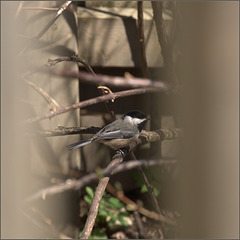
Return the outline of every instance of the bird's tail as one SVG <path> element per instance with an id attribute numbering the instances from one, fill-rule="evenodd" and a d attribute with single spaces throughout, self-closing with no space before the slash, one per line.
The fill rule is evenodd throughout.
<path id="1" fill-rule="evenodd" d="M 88 144 L 92 141 L 91 137 L 90 139 L 87 139 L 80 141 L 77 142 L 69 145 L 67 146 L 68 148 L 68 150 L 73 150 Z"/>

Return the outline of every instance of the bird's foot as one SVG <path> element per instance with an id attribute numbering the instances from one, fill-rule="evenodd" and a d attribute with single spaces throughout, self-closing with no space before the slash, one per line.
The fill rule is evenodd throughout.
<path id="1" fill-rule="evenodd" d="M 121 154 L 122 157 L 125 157 L 125 152 L 123 150 L 119 149 L 115 152 L 118 154 Z"/>
<path id="2" fill-rule="evenodd" d="M 130 148 L 127 146 L 125 147 L 124 147 L 120 149 L 117 150 L 117 153 L 119 153 L 123 156 L 121 157 L 125 157 L 126 153 L 129 153 L 130 152 Z"/>

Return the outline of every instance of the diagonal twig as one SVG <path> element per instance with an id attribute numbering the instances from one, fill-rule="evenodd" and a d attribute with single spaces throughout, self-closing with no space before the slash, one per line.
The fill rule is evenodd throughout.
<path id="1" fill-rule="evenodd" d="M 55 8 L 41 7 L 24 7 L 21 9 L 26 10 L 39 10 L 54 11 L 58 11 L 59 8 Z"/>
<path id="2" fill-rule="evenodd" d="M 121 98 L 140 94 L 151 93 L 159 91 L 161 89 L 153 88 L 141 88 L 139 89 L 135 89 L 117 92 L 102 96 L 98 96 L 98 97 L 80 102 L 69 106 L 63 107 L 53 112 L 49 112 L 45 114 L 31 118 L 27 119 L 26 122 L 28 123 L 32 123 L 36 122 L 40 120 L 51 118 L 56 116 L 67 112 L 85 107 L 96 104 L 102 102 L 110 100 L 114 98 Z"/>
<path id="3" fill-rule="evenodd" d="M 141 166 L 140 166 L 136 168 L 138 169 L 137 170 L 141 177 L 143 181 L 147 188 L 148 192 L 148 193 L 153 204 L 159 216 L 163 216 L 160 209 L 158 202 L 151 186 Z M 130 155 L 133 158 L 131 159 L 137 160 L 136 156 L 135 156 L 134 152 L 131 152 Z M 164 238 L 164 235 L 161 229 L 159 229 L 161 239 L 162 238 Z M 161 222 L 163 226 L 163 228 L 165 228 L 164 224 L 165 223 Z"/>
<path id="4" fill-rule="evenodd" d="M 93 200 L 89 211 L 88 216 L 81 235 L 80 239 L 87 239 L 90 237 L 97 215 L 99 206 L 104 192 L 106 188 L 110 178 L 109 177 L 105 177 L 101 179 L 100 179 L 99 183 L 94 194 Z M 123 161 L 123 157 L 120 153 L 116 153 L 113 157 L 111 162 L 109 164 L 106 169 L 112 169 L 112 167 L 117 166 Z"/>
<path id="5" fill-rule="evenodd" d="M 47 31 L 54 23 L 67 8 L 71 3 L 73 1 L 67 1 L 63 3 L 58 10 L 57 13 L 53 19 L 38 33 L 37 36 L 34 37 L 34 40 L 39 40 Z"/>
<path id="6" fill-rule="evenodd" d="M 18 55 L 21 55 L 25 53 L 29 48 L 29 47 L 33 46 L 37 39 L 38 41 L 48 30 L 55 22 L 60 16 L 68 7 L 72 2 L 73 1 L 67 1 L 63 3 L 58 10 L 57 13 L 53 19 L 51 19 L 49 23 L 34 37 L 31 40 L 20 52 Z"/>
<path id="7" fill-rule="evenodd" d="M 41 88 L 37 87 L 34 83 L 29 81 L 25 79 L 25 82 L 28 84 L 40 94 L 45 100 L 48 104 L 50 111 L 55 111 L 60 108 L 60 107 L 56 100 L 49 96 L 50 95 Z"/>

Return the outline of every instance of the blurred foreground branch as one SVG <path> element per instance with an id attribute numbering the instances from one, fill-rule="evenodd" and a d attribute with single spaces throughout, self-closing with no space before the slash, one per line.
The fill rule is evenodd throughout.
<path id="1" fill-rule="evenodd" d="M 44 200 L 52 195 L 59 194 L 69 190 L 78 190 L 94 181 L 98 180 L 99 178 L 99 174 L 95 173 L 91 173 L 77 180 L 71 180 L 69 178 L 66 182 L 54 185 L 51 186 L 41 190 L 34 194 L 30 196 L 26 199 L 26 202 L 34 201 L 35 200 L 42 199 Z M 113 174 L 116 174 L 120 172 L 125 171 L 136 168 L 138 166 L 148 167 L 153 166 L 159 165 L 174 164 L 178 161 L 170 159 L 169 159 L 162 159 L 158 160 L 141 160 L 125 162 L 118 166 L 117 167 L 113 166 L 106 168 L 101 171 L 101 175 L 104 176 L 109 176 Z M 121 158 L 121 154 L 118 155 L 113 158 Z"/>
<path id="2" fill-rule="evenodd" d="M 68 77 L 73 78 L 77 78 L 81 81 L 89 83 L 98 84 L 106 84 L 107 86 L 120 87 L 132 88 L 143 87 L 155 87 L 164 92 L 168 92 L 170 87 L 168 84 L 162 81 L 153 81 L 149 79 L 145 78 L 140 78 L 130 77 L 126 78 L 117 76 L 111 76 L 99 74 L 95 76 L 91 74 L 82 71 L 76 72 L 72 71 L 68 69 L 48 69 L 49 72 L 60 76 Z"/>

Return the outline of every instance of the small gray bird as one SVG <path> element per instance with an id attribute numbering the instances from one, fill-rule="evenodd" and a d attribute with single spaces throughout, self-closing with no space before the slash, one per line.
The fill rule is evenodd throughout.
<path id="1" fill-rule="evenodd" d="M 144 113 L 137 110 L 134 110 L 129 112 L 124 115 L 119 119 L 107 125 L 103 128 L 91 138 L 87 139 L 68 145 L 68 150 L 73 150 L 88 144 L 94 141 L 96 141 L 104 144 L 110 147 L 115 150 L 117 150 L 125 147 L 138 138 L 147 120 L 146 116 Z"/>

